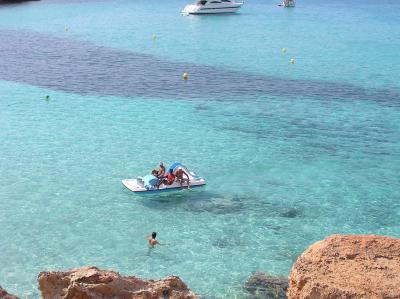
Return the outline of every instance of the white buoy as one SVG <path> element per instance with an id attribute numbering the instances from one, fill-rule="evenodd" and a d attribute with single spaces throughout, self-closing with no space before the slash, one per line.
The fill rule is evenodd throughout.
<path id="1" fill-rule="evenodd" d="M 292 58 L 291 60 L 290 58 L 290 63 L 292 64 L 296 64 L 294 63 L 296 62 L 294 58 Z"/>
<path id="2" fill-rule="evenodd" d="M 189 78 L 189 74 L 185 72 L 184 72 L 182 76 L 184 80 L 188 80 Z"/>
<path id="3" fill-rule="evenodd" d="M 287 48 L 282 48 L 281 52 L 282 50 L 282 53 L 286 53 L 287 52 Z"/>
<path id="4" fill-rule="evenodd" d="M 157 35 L 155 34 L 153 34 L 152 37 L 153 40 L 156 40 L 157 39 Z"/>

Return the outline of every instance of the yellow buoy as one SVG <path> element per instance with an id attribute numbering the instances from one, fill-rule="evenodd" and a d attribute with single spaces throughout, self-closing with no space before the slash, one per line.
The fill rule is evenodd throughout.
<path id="1" fill-rule="evenodd" d="M 290 58 L 290 63 L 293 64 L 295 64 L 295 59 L 293 57 L 291 60 Z"/>
<path id="2" fill-rule="evenodd" d="M 282 53 L 286 53 L 287 52 L 287 48 L 282 48 L 281 52 L 282 50 Z"/>
<path id="3" fill-rule="evenodd" d="M 184 74 L 183 72 L 183 78 L 184 80 L 188 80 L 189 78 L 189 74 L 185 72 Z"/>

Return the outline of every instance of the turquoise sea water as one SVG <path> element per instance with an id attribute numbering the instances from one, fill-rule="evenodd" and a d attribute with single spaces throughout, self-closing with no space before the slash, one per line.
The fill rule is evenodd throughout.
<path id="1" fill-rule="evenodd" d="M 332 233 L 373 233 L 400 237 L 400 58 L 400 4 L 396 1 L 299 1 L 295 9 L 281 9 L 272 1 L 247 1 L 239 15 L 182 17 L 179 13 L 186 1 L 138 1 L 46 1 L 0 6 L 0 285 L 23 298 L 38 298 L 37 272 L 92 265 L 146 278 L 158 278 L 173 274 L 179 276 L 197 293 L 207 298 L 246 297 L 242 284 L 253 271 L 259 270 L 286 276 L 297 256 L 312 243 Z M 146 174 L 161 160 L 168 164 L 179 160 L 208 180 L 204 191 L 183 191 L 158 197 L 139 197 L 123 188 L 121 179 Z M 158 231 L 160 241 L 168 244 L 149 252 L 144 237 L 152 231 Z M 189 82 L 183 82 L 181 75 L 186 71 L 190 76 Z"/>

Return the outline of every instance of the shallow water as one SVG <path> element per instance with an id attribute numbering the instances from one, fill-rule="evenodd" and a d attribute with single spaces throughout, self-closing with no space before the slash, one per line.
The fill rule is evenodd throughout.
<path id="1" fill-rule="evenodd" d="M 400 45 L 399 4 L 395 1 L 359 1 L 350 7 L 345 1 L 301 1 L 295 9 L 282 10 L 271 1 L 247 1 L 240 14 L 228 16 L 182 17 L 178 13 L 186 1 L 158 1 L 46 1 L 0 6 L 0 274 L 0 285 L 23 298 L 38 298 L 36 277 L 39 271 L 94 265 L 132 275 L 155 278 L 172 274 L 181 276 L 195 292 L 209 298 L 245 296 L 242 285 L 252 271 L 260 270 L 287 275 L 294 260 L 311 243 L 333 233 L 375 233 L 399 237 L 400 195 L 400 79 L 398 51 Z M 139 197 L 123 189 L 121 179 L 147 173 L 161 160 L 168 164 L 179 160 L 206 178 L 208 183 L 204 190 L 179 192 L 161 196 Z M 168 244 L 149 252 L 144 238 L 150 231 L 157 231 L 161 242 Z M 180 80 L 184 71 L 189 71 L 190 81 Z M 297 60 L 293 66 L 289 62 L 293 56 Z"/>

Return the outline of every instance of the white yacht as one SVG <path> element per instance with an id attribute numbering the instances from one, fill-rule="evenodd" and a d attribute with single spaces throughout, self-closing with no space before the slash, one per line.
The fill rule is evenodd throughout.
<path id="1" fill-rule="evenodd" d="M 201 0 L 194 4 L 190 4 L 184 7 L 181 13 L 186 15 L 193 14 L 214 14 L 229 13 L 233 13 L 237 11 L 243 4 L 243 2 L 235 2 L 235 0 Z"/>
<path id="2" fill-rule="evenodd" d="M 282 6 L 287 7 L 295 7 L 296 1 L 294 0 L 283 0 L 282 5 Z"/>

